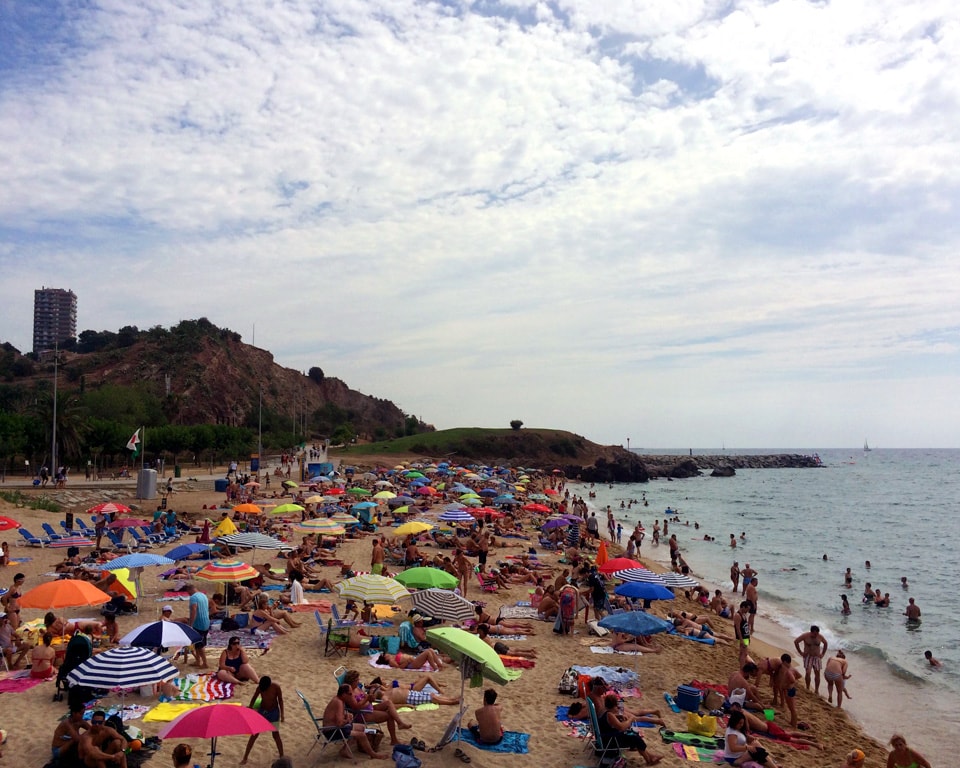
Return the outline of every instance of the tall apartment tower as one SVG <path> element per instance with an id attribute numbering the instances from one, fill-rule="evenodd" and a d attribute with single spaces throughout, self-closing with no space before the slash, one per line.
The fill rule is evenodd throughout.
<path id="1" fill-rule="evenodd" d="M 56 344 L 76 337 L 77 296 L 69 289 L 44 288 L 35 291 L 34 306 L 33 349 L 37 353 L 54 348 Z"/>

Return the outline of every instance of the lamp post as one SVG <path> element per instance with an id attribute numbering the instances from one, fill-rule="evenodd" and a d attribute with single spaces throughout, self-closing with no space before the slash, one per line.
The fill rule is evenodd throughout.
<path id="1" fill-rule="evenodd" d="M 50 470 L 51 474 L 55 474 L 58 468 L 57 463 L 57 397 L 58 375 L 58 361 L 59 357 L 58 348 L 58 342 L 55 345 L 54 370 L 53 397 L 53 411 L 52 434 L 51 457 L 51 465 Z"/>

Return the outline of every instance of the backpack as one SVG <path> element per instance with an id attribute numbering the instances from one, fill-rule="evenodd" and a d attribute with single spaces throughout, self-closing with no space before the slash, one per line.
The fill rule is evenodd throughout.
<path id="1" fill-rule="evenodd" d="M 395 768 L 421 768 L 422 760 L 415 756 L 413 748 L 409 745 L 403 744 L 398 744 L 393 747 L 392 757 L 395 762 Z"/>
<path id="2" fill-rule="evenodd" d="M 576 670 L 571 667 L 566 670 L 562 675 L 558 687 L 558 692 L 569 695 L 576 696 L 578 687 L 578 674 Z"/>

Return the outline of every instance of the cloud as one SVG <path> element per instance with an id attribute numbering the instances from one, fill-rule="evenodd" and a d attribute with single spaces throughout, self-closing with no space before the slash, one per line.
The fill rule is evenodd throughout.
<path id="1" fill-rule="evenodd" d="M 507 423 L 567 427 L 596 440 L 652 445 L 710 444 L 831 446 L 858 443 L 866 431 L 885 445 L 941 445 L 955 411 L 938 394 L 957 377 L 957 205 L 958 28 L 952 9 L 934 0 L 858 7 L 796 0 L 680 3 L 342 2 L 239 3 L 212 8 L 149 0 L 17 8 L 2 28 L 14 43 L 0 52 L 0 141 L 6 149 L 0 199 L 0 336 L 29 349 L 32 288 L 66 286 L 78 293 L 80 328 L 149 327 L 204 315 L 271 350 L 279 362 L 304 371 L 312 365 L 441 426 Z M 916 406 L 901 400 L 908 379 Z"/>

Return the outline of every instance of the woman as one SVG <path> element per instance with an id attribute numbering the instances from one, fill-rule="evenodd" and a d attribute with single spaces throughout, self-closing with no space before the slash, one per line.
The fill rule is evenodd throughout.
<path id="1" fill-rule="evenodd" d="M 37 679 L 46 679 L 50 677 L 55 673 L 54 664 L 56 653 L 51 647 L 52 639 L 52 635 L 48 632 L 43 634 L 42 644 L 35 647 L 31 652 L 31 662 L 30 677 Z"/>
<path id="2" fill-rule="evenodd" d="M 425 663 L 430 663 L 433 669 L 438 671 L 443 669 L 443 665 L 438 653 L 432 649 L 426 649 L 416 656 L 400 653 L 393 654 L 387 653 L 381 653 L 377 661 L 377 665 L 387 665 L 393 668 L 408 670 L 422 669 Z"/>
<path id="3" fill-rule="evenodd" d="M 486 624 L 490 626 L 492 634 L 534 634 L 534 626 L 528 622 L 508 620 L 502 619 L 495 621 L 491 615 L 485 612 L 482 606 L 475 606 L 476 620 L 478 624 Z"/>
<path id="4" fill-rule="evenodd" d="M 924 756 L 907 746 L 906 740 L 902 735 L 894 734 L 889 742 L 893 748 L 888 757 L 887 762 L 887 768 L 932 768 L 931 764 L 927 760 Z"/>
<path id="5" fill-rule="evenodd" d="M 254 599 L 254 610 L 250 616 L 254 623 L 254 628 L 264 630 L 273 628 L 278 634 L 289 634 L 288 630 L 283 627 L 281 621 L 292 627 L 299 627 L 300 623 L 294 622 L 288 613 L 284 611 L 270 611 L 269 606 L 269 600 L 266 595 L 261 594 Z"/>
<path id="6" fill-rule="evenodd" d="M 850 678 L 845 654 L 843 650 L 837 650 L 834 658 L 828 659 L 824 667 L 824 677 L 827 683 L 828 695 L 828 703 L 832 703 L 834 686 L 837 691 L 837 707 L 842 708 L 844 696 L 852 698 L 846 689 L 846 680 Z"/>
<path id="7" fill-rule="evenodd" d="M 777 768 L 776 764 L 769 755 L 755 740 L 749 739 L 747 732 L 747 722 L 743 712 L 734 710 L 730 714 L 724 738 L 723 758 L 730 765 L 741 765 L 751 760 L 762 763 L 770 768 Z"/>
<path id="8" fill-rule="evenodd" d="M 641 735 L 632 730 L 631 719 L 618 714 L 619 698 L 614 694 L 608 694 L 604 699 L 604 712 L 600 715 L 598 724 L 601 738 L 604 744 L 613 741 L 619 748 L 633 749 L 641 755 L 647 765 L 654 765 L 662 760 L 664 756 L 652 754 L 647 748 L 646 743 Z"/>
<path id="9" fill-rule="evenodd" d="M 555 620 L 559 612 L 559 603 L 557 602 L 555 592 L 556 592 L 554 584 L 545 588 L 545 589 L 539 605 L 537 608 L 539 615 L 546 620 Z"/>
<path id="10" fill-rule="evenodd" d="M 355 721 L 367 723 L 386 723 L 390 736 L 391 744 L 395 745 L 401 743 L 397 737 L 396 729 L 405 730 L 412 728 L 412 724 L 407 723 L 400 718 L 394 703 L 390 697 L 378 702 L 376 698 L 381 689 L 372 685 L 367 693 L 362 690 L 359 683 L 359 671 L 351 670 L 346 673 L 343 683 L 351 687 L 351 695 L 356 704 L 348 708 L 355 716 Z"/>
<path id="11" fill-rule="evenodd" d="M 228 642 L 228 647 L 220 654 L 216 676 L 220 681 L 238 684 L 248 681 L 259 683 L 259 676 L 251 665 L 238 637 L 231 637 Z"/>
<path id="12" fill-rule="evenodd" d="M 634 636 L 627 634 L 618 632 L 614 632 L 609 646 L 616 651 L 627 653 L 631 652 L 652 653 L 658 653 L 662 650 L 650 642 L 643 636 Z"/>

